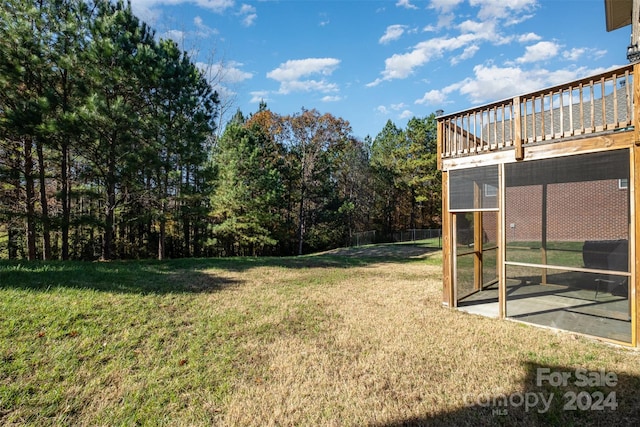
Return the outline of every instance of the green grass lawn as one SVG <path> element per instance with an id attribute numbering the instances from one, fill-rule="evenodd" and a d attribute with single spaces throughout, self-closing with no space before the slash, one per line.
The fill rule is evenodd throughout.
<path id="1" fill-rule="evenodd" d="M 552 265 L 572 267 L 584 267 L 583 254 L 583 241 L 576 242 L 554 241 L 549 241 L 545 252 L 547 257 L 546 264 Z M 543 255 L 540 242 L 509 242 L 506 249 L 507 261 L 531 263 L 536 264 L 543 264 Z"/>
<path id="2" fill-rule="evenodd" d="M 5 425 L 399 425 L 424 424 L 465 425 L 630 425 L 640 420 L 640 353 L 565 333 L 558 333 L 511 322 L 484 318 L 442 308 L 441 254 L 424 243 L 369 246 L 336 250 L 312 256 L 279 258 L 200 259 L 96 263 L 66 262 L 0 262 L 0 424 Z M 536 386 L 536 370 L 541 367 L 562 371 L 607 369 L 619 376 L 617 386 L 588 388 Z M 616 392 L 618 406 L 615 411 L 565 411 L 563 394 L 571 391 Z M 529 392 L 556 396 L 548 412 L 511 404 L 504 413 L 484 404 L 484 398 L 530 396 Z"/>

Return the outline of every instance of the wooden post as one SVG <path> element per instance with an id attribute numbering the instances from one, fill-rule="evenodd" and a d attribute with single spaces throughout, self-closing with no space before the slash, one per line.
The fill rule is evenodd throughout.
<path id="1" fill-rule="evenodd" d="M 521 120 L 520 97 L 518 96 L 513 99 L 514 118 L 513 119 L 514 132 L 515 148 L 515 156 L 516 160 L 524 160 L 524 149 L 522 135 Z"/>
<path id="2" fill-rule="evenodd" d="M 506 257 L 506 229 L 505 196 L 506 192 L 504 172 L 505 170 L 504 164 L 499 165 L 499 193 L 498 191 L 499 197 L 498 227 L 498 239 L 497 267 L 499 270 L 498 274 L 499 302 L 499 318 L 503 319 L 507 316 L 506 297 L 506 267 L 505 263 Z"/>
<path id="3" fill-rule="evenodd" d="M 482 211 L 474 211 L 473 215 L 474 243 L 474 290 L 482 290 L 483 275 L 482 273 L 483 267 L 483 236 Z M 474 185 L 474 206 L 477 210 L 481 205 L 483 187 L 476 182 Z"/>
<path id="4" fill-rule="evenodd" d="M 448 177 L 448 172 L 444 171 L 442 173 L 442 248 L 443 270 L 443 304 L 452 307 L 454 306 L 453 299 L 452 266 L 452 240 L 451 215 L 449 212 Z"/>
<path id="5" fill-rule="evenodd" d="M 640 84 L 637 80 L 640 76 L 640 63 L 633 65 L 633 108 L 632 125 L 634 126 L 633 137 L 635 145 L 640 145 Z"/>
<path id="6" fill-rule="evenodd" d="M 542 220 L 541 229 L 541 264 L 547 265 L 547 245 L 548 223 L 547 209 L 548 203 L 548 184 L 543 182 L 542 187 L 542 192 L 541 215 Z M 547 270 L 546 268 L 542 270 L 542 275 L 541 280 L 542 284 L 547 284 Z"/>
<path id="7" fill-rule="evenodd" d="M 638 290 L 640 290 L 640 259 L 637 258 L 640 253 L 640 241 L 637 234 L 640 229 L 640 202 L 640 182 L 638 174 L 640 173 L 640 147 L 634 146 L 632 149 L 632 157 L 628 188 L 630 193 L 629 198 L 631 204 L 630 209 L 630 242 L 629 246 L 630 272 L 631 273 L 629 291 L 629 305 L 632 324 L 632 346 L 638 346 L 638 337 L 640 333 L 640 325 L 637 317 L 640 312 L 640 301 L 638 297 Z M 638 125 L 637 120 L 634 124 Z"/>
<path id="8" fill-rule="evenodd" d="M 443 123 L 440 119 L 437 122 L 437 168 L 438 170 L 442 170 L 442 163 L 443 145 L 444 141 L 443 140 L 444 133 L 443 132 Z M 444 178 L 443 181 L 444 183 Z"/>
<path id="9" fill-rule="evenodd" d="M 638 342 L 637 338 L 640 333 L 640 326 L 637 317 L 640 310 L 640 302 L 638 298 L 638 290 L 640 290 L 640 278 L 638 272 L 640 272 L 640 260 L 637 258 L 640 253 L 640 241 L 637 234 L 640 229 L 640 215 L 636 214 L 640 211 L 640 180 L 638 176 L 640 168 L 640 83 L 636 80 L 640 75 L 640 64 L 636 63 L 633 67 L 633 111 L 631 124 L 634 125 L 633 136 L 634 145 L 632 155 L 633 160 L 630 172 L 630 183 L 629 187 L 630 195 L 630 200 L 632 204 L 630 211 L 630 237 L 632 244 L 630 244 L 630 259 L 635 261 L 630 266 L 631 277 L 630 292 L 628 296 L 630 300 L 630 314 L 632 322 L 632 346 L 638 346 Z M 632 20 L 632 27 L 635 36 L 638 25 L 638 1 L 633 1 L 633 11 L 635 14 Z M 638 39 L 631 41 L 638 43 Z"/>

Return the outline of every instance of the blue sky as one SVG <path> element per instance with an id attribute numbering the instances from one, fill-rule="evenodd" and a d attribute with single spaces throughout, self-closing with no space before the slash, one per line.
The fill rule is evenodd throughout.
<path id="1" fill-rule="evenodd" d="M 302 108 L 319 110 L 350 121 L 355 137 L 376 136 L 388 120 L 403 128 L 410 117 L 424 117 L 439 109 L 452 112 L 562 83 L 627 63 L 626 52 L 632 27 L 606 32 L 604 0 L 395 0 L 391 1 L 337 0 L 240 1 L 228 0 L 131 0 L 134 12 L 155 29 L 159 37 L 175 39 L 211 75 L 224 103 L 226 119 L 239 108 L 246 115 L 256 111 L 262 99 L 272 111 L 282 115 L 298 113 Z"/>

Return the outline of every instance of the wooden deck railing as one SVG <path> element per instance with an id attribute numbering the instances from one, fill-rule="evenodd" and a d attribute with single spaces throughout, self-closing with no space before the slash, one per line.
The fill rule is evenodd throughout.
<path id="1" fill-rule="evenodd" d="M 555 142 L 560 139 L 626 128 L 632 125 L 634 88 L 633 65 L 628 65 L 601 74 L 465 111 L 439 117 L 438 144 L 441 159 L 473 155 L 515 147 L 517 158 L 522 158 L 524 148 L 527 144 Z"/>

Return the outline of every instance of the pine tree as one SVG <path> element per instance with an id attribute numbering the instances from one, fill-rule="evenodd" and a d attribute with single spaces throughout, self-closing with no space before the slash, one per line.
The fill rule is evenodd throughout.
<path id="1" fill-rule="evenodd" d="M 281 172 L 282 149 L 256 124 L 248 126 L 236 122 L 228 124 L 220 140 L 215 157 L 215 161 L 218 170 L 215 190 L 212 200 L 212 218 L 215 224 L 212 231 L 227 255 L 247 254 L 252 255 L 261 254 L 278 244 L 276 227 L 281 223 L 281 206 L 284 190 Z"/>

